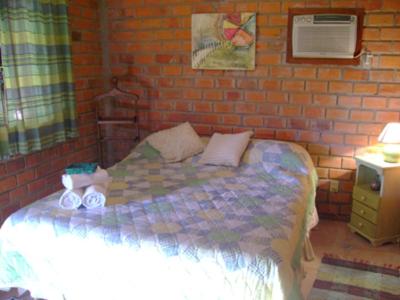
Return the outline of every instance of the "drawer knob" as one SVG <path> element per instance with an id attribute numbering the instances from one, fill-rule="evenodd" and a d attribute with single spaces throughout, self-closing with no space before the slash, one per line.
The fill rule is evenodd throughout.
<path id="1" fill-rule="evenodd" d="M 361 200 L 364 201 L 366 200 L 366 198 L 363 194 L 363 196 L 361 196 Z"/>
<path id="2" fill-rule="evenodd" d="M 363 227 L 363 223 L 359 222 L 358 225 L 358 227 L 362 228 Z"/>
<path id="3" fill-rule="evenodd" d="M 365 212 L 362 208 L 360 211 L 360 214 L 364 215 L 365 213 Z"/>

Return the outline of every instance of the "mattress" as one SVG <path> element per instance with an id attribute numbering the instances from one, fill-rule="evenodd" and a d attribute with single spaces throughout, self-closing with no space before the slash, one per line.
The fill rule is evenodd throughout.
<path id="1" fill-rule="evenodd" d="M 295 144 L 268 140 L 252 140 L 238 168 L 198 164 L 199 155 L 180 163 L 165 164 L 158 152 L 146 143 L 137 146 L 128 157 L 108 170 L 112 177 L 106 207 L 94 209 L 63 210 L 58 205 L 60 191 L 19 210 L 7 219 L 0 230 L 0 288 L 18 287 L 30 290 L 33 296 L 49 299 L 276 299 L 301 299 L 300 285 L 302 249 L 314 206 L 317 175 L 310 157 L 304 149 Z"/>

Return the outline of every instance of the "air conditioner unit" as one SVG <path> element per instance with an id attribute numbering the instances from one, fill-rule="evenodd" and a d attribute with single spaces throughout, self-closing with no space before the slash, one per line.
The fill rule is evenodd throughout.
<path id="1" fill-rule="evenodd" d="M 293 18 L 292 45 L 293 57 L 314 58 L 354 58 L 357 38 L 357 15 L 333 14 L 315 14 L 313 15 L 295 15 Z"/>

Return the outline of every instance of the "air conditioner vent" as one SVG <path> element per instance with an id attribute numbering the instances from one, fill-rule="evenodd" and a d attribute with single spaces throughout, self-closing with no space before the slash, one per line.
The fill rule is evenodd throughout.
<path id="1" fill-rule="evenodd" d="M 352 19 L 352 16 L 350 15 L 336 15 L 323 14 L 319 15 L 314 15 L 314 24 L 318 24 L 331 23 L 329 24 L 336 23 L 351 23 Z"/>
<path id="2" fill-rule="evenodd" d="M 293 57 L 326 58 L 353 58 L 356 46 L 357 36 L 357 16 L 353 15 L 332 15 L 322 14 L 320 15 L 298 15 L 294 16 L 293 23 L 292 41 Z"/>

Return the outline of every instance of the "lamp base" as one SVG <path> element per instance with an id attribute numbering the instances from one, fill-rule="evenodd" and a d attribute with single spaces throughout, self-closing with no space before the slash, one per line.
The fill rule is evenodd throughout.
<path id="1" fill-rule="evenodd" d="M 388 144 L 383 147 L 383 157 L 385 162 L 392 163 L 399 163 L 400 161 L 400 145 L 398 145 Z"/>

